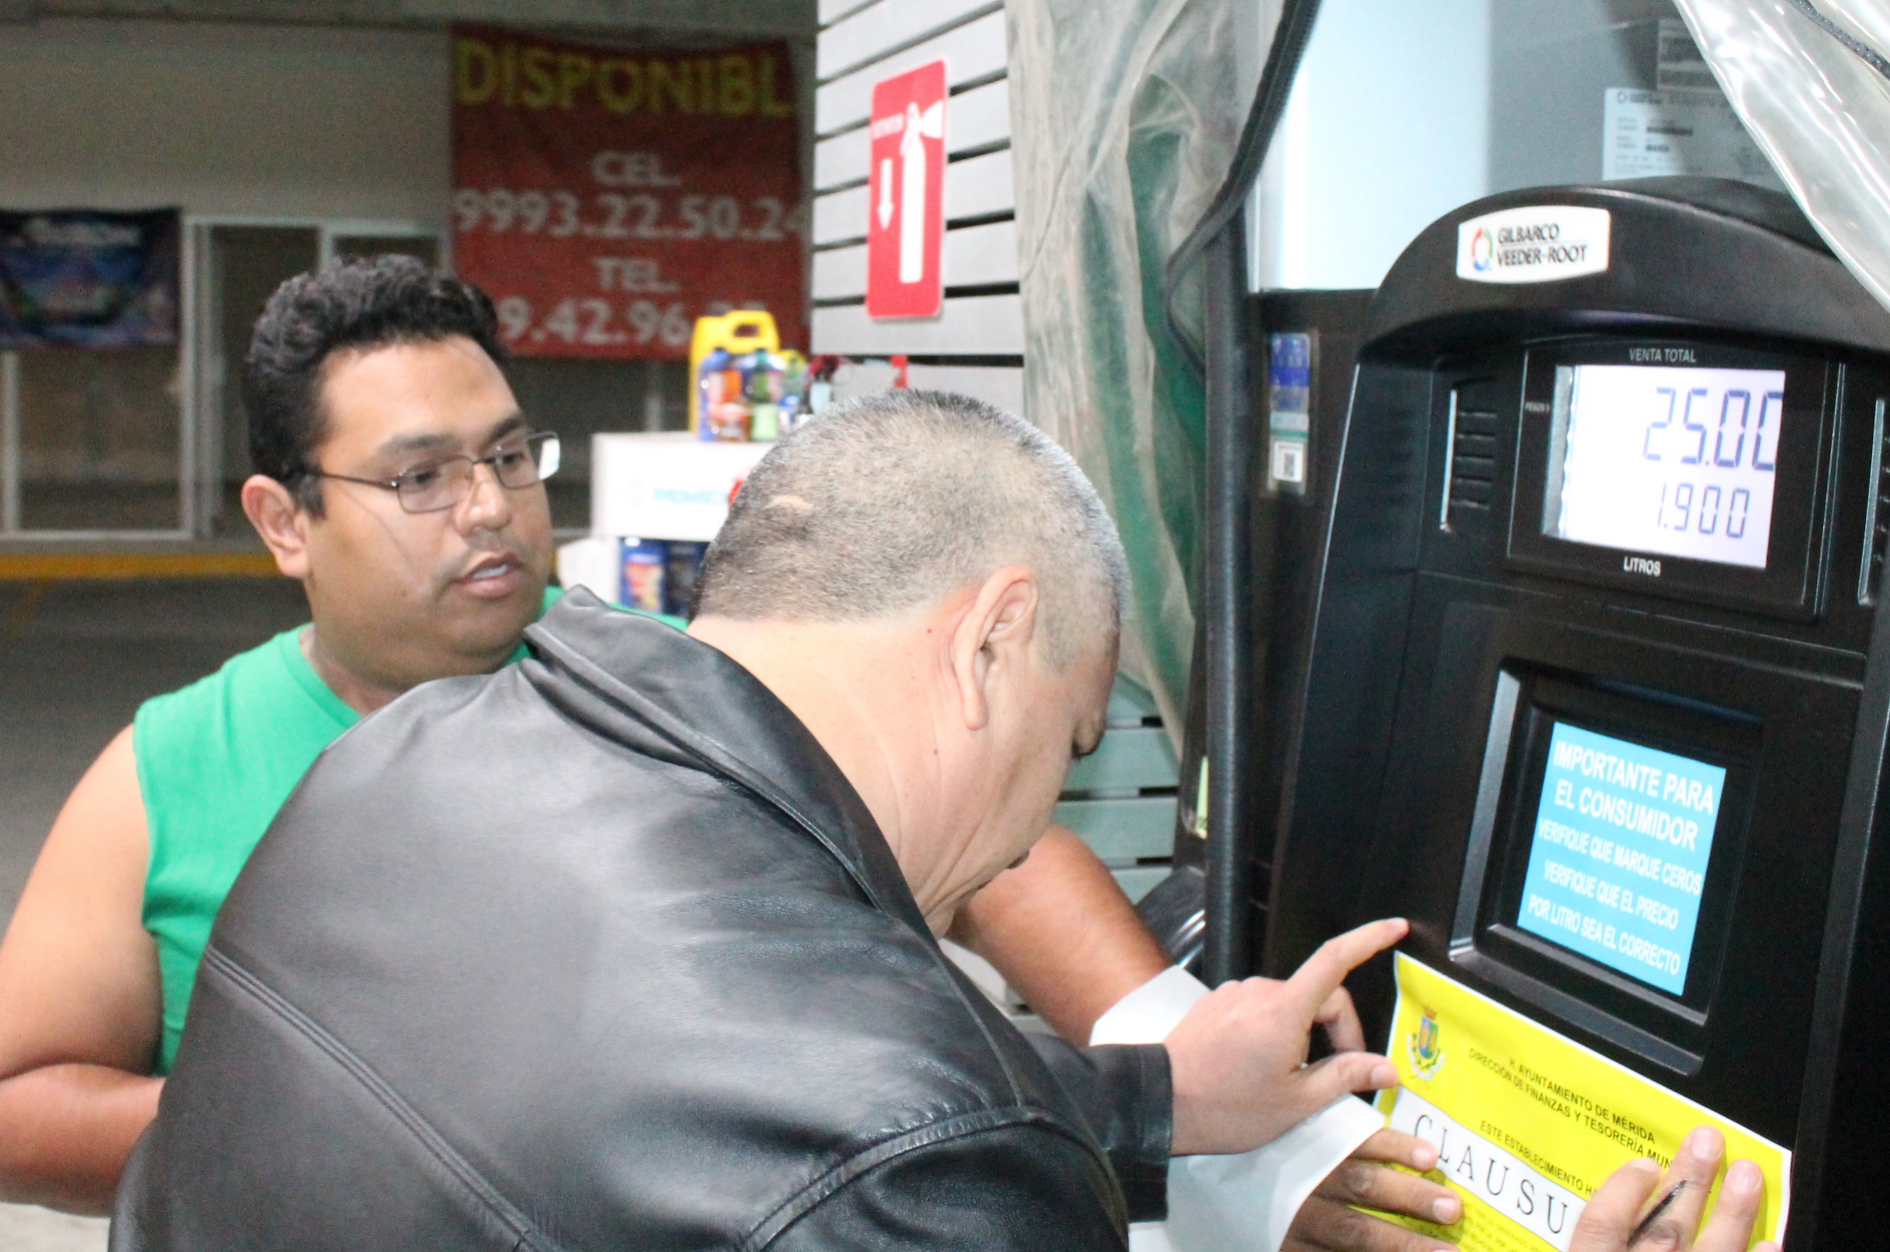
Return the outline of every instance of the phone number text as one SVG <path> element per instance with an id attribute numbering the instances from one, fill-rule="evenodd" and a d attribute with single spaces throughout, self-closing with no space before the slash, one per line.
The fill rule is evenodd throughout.
<path id="1" fill-rule="evenodd" d="M 461 188 L 452 199 L 457 230 L 462 234 L 483 231 L 494 234 L 542 235 L 549 238 L 587 238 L 625 240 L 780 242 L 798 237 L 801 216 L 777 197 L 687 194 L 675 195 L 605 192 L 585 197 L 566 191 Z"/>
<path id="2" fill-rule="evenodd" d="M 690 342 L 694 321 L 684 303 L 641 299 L 620 303 L 601 298 L 568 298 L 560 301 L 541 319 L 529 299 L 510 295 L 497 301 L 496 307 L 503 339 L 516 346 L 550 343 L 604 347 L 660 345 L 671 349 L 684 347 Z M 723 305 L 703 312 L 726 311 Z"/>

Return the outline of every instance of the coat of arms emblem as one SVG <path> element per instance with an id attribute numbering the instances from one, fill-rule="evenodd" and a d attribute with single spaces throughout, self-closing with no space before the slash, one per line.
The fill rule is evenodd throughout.
<path id="1" fill-rule="evenodd" d="M 1413 1069 L 1421 1077 L 1428 1080 L 1434 1077 L 1446 1059 L 1441 1046 L 1441 1030 L 1434 1012 L 1427 1008 L 1421 1010 L 1421 1018 L 1417 1027 L 1407 1036 L 1407 1048 Z"/>

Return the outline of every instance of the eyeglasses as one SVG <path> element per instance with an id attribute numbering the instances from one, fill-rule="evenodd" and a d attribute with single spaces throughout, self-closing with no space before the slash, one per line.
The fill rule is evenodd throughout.
<path id="1" fill-rule="evenodd" d="M 462 454 L 435 459 L 388 479 L 373 479 L 329 473 L 318 469 L 306 471 L 312 477 L 352 482 L 394 491 L 404 512 L 423 513 L 452 509 L 472 494 L 478 465 L 488 465 L 500 486 L 516 490 L 534 486 L 554 475 L 561 461 L 561 444 L 554 432 L 540 432 L 508 440 L 484 458 Z"/>

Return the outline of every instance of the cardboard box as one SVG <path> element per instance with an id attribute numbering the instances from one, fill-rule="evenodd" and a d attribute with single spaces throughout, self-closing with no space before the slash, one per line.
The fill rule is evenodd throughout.
<path id="1" fill-rule="evenodd" d="M 636 536 L 648 539 L 712 540 L 726 518 L 729 502 L 751 468 L 773 447 L 773 443 L 706 443 L 690 433 L 625 434 L 611 433 L 592 436 L 592 534 L 596 536 Z"/>

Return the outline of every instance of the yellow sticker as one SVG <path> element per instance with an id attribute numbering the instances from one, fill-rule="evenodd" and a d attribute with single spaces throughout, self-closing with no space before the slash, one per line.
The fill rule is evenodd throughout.
<path id="1" fill-rule="evenodd" d="M 1423 1228 L 1458 1242 L 1463 1252 L 1565 1252 L 1587 1198 L 1616 1168 L 1636 1157 L 1652 1157 L 1666 1166 L 1690 1129 L 1708 1123 L 1727 1137 L 1727 1159 L 1751 1159 L 1763 1170 L 1767 1191 L 1753 1238 L 1782 1239 L 1788 1207 L 1791 1152 L 1400 953 L 1396 957 L 1398 1000 L 1387 1051 L 1400 1073 L 1401 1086 L 1379 1093 L 1378 1106 L 1392 1125 L 1437 1145 L 1441 1159 L 1430 1177 L 1449 1184 L 1465 1197 L 1465 1217 L 1453 1228 Z"/>

